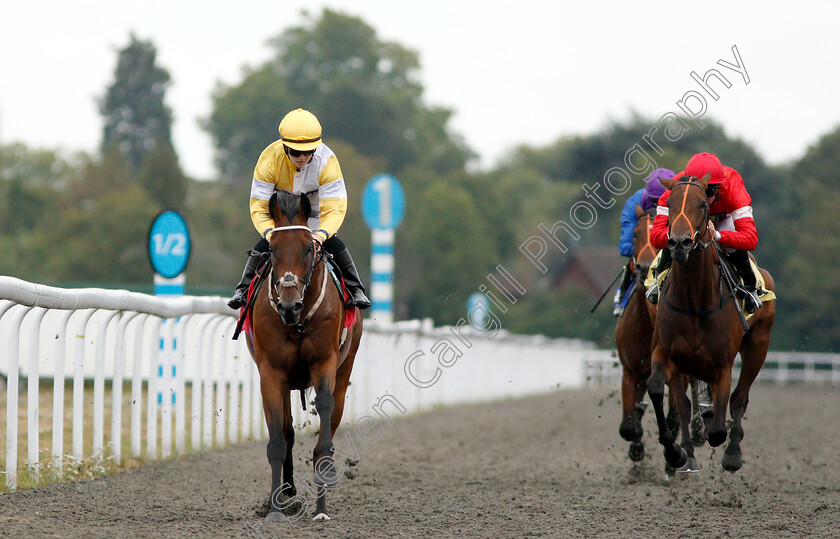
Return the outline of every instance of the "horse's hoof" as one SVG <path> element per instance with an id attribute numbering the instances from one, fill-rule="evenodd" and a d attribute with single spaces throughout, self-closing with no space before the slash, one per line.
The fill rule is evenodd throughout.
<path id="1" fill-rule="evenodd" d="M 265 522 L 284 522 L 288 521 L 288 517 L 280 511 L 272 511 L 267 514 L 265 518 Z"/>
<path id="2" fill-rule="evenodd" d="M 689 457 L 686 462 L 683 466 L 676 470 L 677 473 L 685 474 L 686 473 L 696 473 L 700 471 L 700 467 L 695 457 Z"/>
<path id="3" fill-rule="evenodd" d="M 736 472 L 742 467 L 743 463 L 743 459 L 741 455 L 731 455 L 725 453 L 721 461 L 721 464 L 724 470 L 731 472 Z"/>
<path id="4" fill-rule="evenodd" d="M 725 429 L 715 431 L 709 431 L 706 436 L 710 446 L 713 447 L 717 447 L 721 445 L 725 442 L 727 434 Z"/>
<path id="5" fill-rule="evenodd" d="M 627 441 L 632 441 L 637 435 L 637 430 L 632 419 L 626 418 L 620 423 L 619 433 L 622 438 Z"/>
<path id="6" fill-rule="evenodd" d="M 639 462 L 643 460 L 645 456 L 645 448 L 643 443 L 640 441 L 638 442 L 632 442 L 629 447 L 628 455 L 632 462 Z"/>
<path id="7" fill-rule="evenodd" d="M 669 452 L 667 448 L 664 450 L 664 454 L 667 464 L 671 466 L 675 469 L 680 469 L 687 462 L 688 456 L 686 451 L 681 447 L 677 446 L 678 452 L 674 451 L 675 454 L 671 454 L 669 458 Z"/>
<path id="8" fill-rule="evenodd" d="M 312 520 L 315 521 L 327 520 L 331 520 L 331 516 L 330 518 L 326 513 L 319 513 L 315 515 L 314 515 Z"/>

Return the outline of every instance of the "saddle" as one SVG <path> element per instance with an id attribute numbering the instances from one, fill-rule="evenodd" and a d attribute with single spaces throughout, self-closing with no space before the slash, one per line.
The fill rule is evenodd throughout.
<path id="1" fill-rule="evenodd" d="M 715 247 L 718 251 L 722 278 L 727 280 L 733 290 L 737 290 L 743 287 L 743 279 L 738 274 L 719 246 L 715 243 Z M 655 258 L 647 275 L 644 284 L 646 289 L 656 286 L 661 290 L 664 282 L 670 271 L 670 267 L 665 269 L 659 274 L 654 276 L 654 269 L 658 267 L 662 251 L 660 251 Z M 756 280 L 756 289 L 759 298 L 764 304 L 768 301 L 775 300 L 776 296 L 774 292 L 766 289 L 764 279 L 759 270 L 754 260 L 750 259 L 750 265 Z M 746 313 L 744 310 L 744 299 L 737 297 L 745 320 L 750 318 L 756 313 Z"/>
<path id="2" fill-rule="evenodd" d="M 623 316 L 631 298 L 638 288 L 639 283 L 638 279 L 634 277 L 631 281 L 626 291 L 619 304 L 620 312 L 619 317 Z"/>

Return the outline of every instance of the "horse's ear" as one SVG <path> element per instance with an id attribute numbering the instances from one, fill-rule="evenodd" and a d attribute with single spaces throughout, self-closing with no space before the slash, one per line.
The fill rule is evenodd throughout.
<path id="1" fill-rule="evenodd" d="M 277 221 L 278 209 L 278 198 L 276 190 L 271 196 L 269 200 L 268 207 L 268 211 L 269 215 L 273 220 Z"/>
<path id="2" fill-rule="evenodd" d="M 640 218 L 645 215 L 645 212 L 642 207 L 638 204 L 636 204 L 635 208 L 636 216 Z"/>
<path id="3" fill-rule="evenodd" d="M 706 189 L 711 178 L 710 173 L 705 174 L 702 178 L 698 179 L 698 183 L 700 183 L 704 190 Z"/>
<path id="4" fill-rule="evenodd" d="M 676 183 L 674 179 L 658 178 L 659 182 L 668 190 L 672 190 L 675 184 Z"/>
<path id="5" fill-rule="evenodd" d="M 303 215 L 305 220 L 308 220 L 310 217 L 312 212 L 311 205 L 309 198 L 306 194 L 302 194 L 300 198 L 300 213 Z"/>

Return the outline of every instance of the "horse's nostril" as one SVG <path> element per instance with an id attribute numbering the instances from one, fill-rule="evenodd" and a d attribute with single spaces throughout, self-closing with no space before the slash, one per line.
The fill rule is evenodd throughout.
<path id="1" fill-rule="evenodd" d="M 298 313 L 302 312 L 303 308 L 303 302 L 298 301 L 300 302 L 295 302 L 292 309 L 294 313 Z"/>
<path id="2" fill-rule="evenodd" d="M 670 238 L 667 241 L 667 248 L 672 249 L 675 247 L 676 247 L 676 242 L 674 239 Z"/>
<path id="3" fill-rule="evenodd" d="M 691 239 L 690 238 L 686 238 L 682 240 L 682 246 L 687 249 L 691 247 L 692 243 Z"/>

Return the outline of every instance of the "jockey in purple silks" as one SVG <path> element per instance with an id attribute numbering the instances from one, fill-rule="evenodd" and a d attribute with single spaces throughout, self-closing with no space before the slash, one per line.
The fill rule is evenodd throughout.
<path id="1" fill-rule="evenodd" d="M 633 232 L 638 221 L 639 217 L 636 212 L 637 204 L 646 212 L 656 208 L 658 199 L 664 193 L 665 188 L 658 180 L 659 178 L 670 179 L 675 175 L 671 169 L 659 168 L 650 173 L 646 179 L 646 186 L 636 192 L 626 201 L 620 217 L 620 238 L 618 248 L 621 255 L 627 257 L 633 257 Z M 632 273 L 629 260 L 624 271 L 622 280 L 614 296 L 614 316 L 620 316 L 623 310 L 622 305 L 624 297 L 633 279 Z"/>

